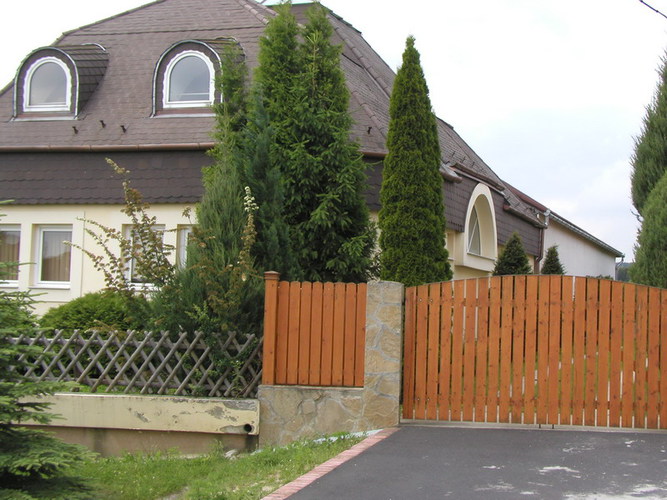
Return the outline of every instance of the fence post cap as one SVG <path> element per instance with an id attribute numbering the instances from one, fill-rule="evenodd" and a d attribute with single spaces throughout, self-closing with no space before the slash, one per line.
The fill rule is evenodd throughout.
<path id="1" fill-rule="evenodd" d="M 280 276 L 280 273 L 273 271 L 266 271 L 264 274 L 264 279 L 267 280 L 279 280 Z"/>

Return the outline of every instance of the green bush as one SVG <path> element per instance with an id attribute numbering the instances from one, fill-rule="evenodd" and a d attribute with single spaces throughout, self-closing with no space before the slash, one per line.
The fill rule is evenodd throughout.
<path id="1" fill-rule="evenodd" d="M 114 330 L 144 329 L 148 319 L 148 303 L 145 298 L 138 296 L 129 298 L 119 293 L 108 291 L 90 293 L 48 311 L 39 321 L 41 327 L 70 331 L 95 329 Z"/>

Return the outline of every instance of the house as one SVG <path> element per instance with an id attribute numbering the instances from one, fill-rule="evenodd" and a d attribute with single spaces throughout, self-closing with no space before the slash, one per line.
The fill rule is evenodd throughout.
<path id="1" fill-rule="evenodd" d="M 175 230 L 165 232 L 164 239 L 176 248 L 174 259 L 182 258 L 191 222 L 182 211 L 196 203 L 201 194 L 201 167 L 211 163 L 205 152 L 213 146 L 211 132 L 215 121 L 209 106 L 220 98 L 213 85 L 214 75 L 220 71 L 220 56 L 225 44 L 239 43 L 250 69 L 256 67 L 260 37 L 274 10 L 253 0 L 160 0 L 64 34 L 49 47 L 37 48 L 22 61 L 14 80 L 0 92 L 0 200 L 14 200 L 0 209 L 5 215 L 0 221 L 0 259 L 26 263 L 1 286 L 29 289 L 42 294 L 39 311 L 103 287 L 103 279 L 82 252 L 63 243 L 68 240 L 81 247 L 95 251 L 91 238 L 86 233 L 86 219 L 130 232 L 129 220 L 120 212 L 123 190 L 104 160 L 108 157 L 129 170 L 133 185 L 143 193 L 161 227 Z M 456 278 L 486 275 L 492 270 L 500 248 L 515 230 L 520 234 L 532 262 L 539 261 L 543 253 L 546 223 L 534 206 L 517 196 L 445 121 L 438 120 L 447 222 L 446 240 Z M 342 64 L 351 94 L 350 110 L 354 123 L 351 135 L 359 144 L 368 166 L 369 188 L 366 197 L 372 212 L 377 213 L 389 117 L 389 99 L 395 74 L 352 26 L 331 12 L 329 17 L 335 32 L 333 43 L 342 44 Z M 307 5 L 294 5 L 294 13 L 303 20 Z"/>

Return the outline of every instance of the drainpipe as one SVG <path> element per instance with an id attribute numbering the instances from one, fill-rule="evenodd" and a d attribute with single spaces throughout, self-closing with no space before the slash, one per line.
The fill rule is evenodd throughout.
<path id="1" fill-rule="evenodd" d="M 535 260 L 535 273 L 538 274 L 540 269 L 539 265 L 543 257 L 544 253 L 544 241 L 545 239 L 544 234 L 547 229 L 549 225 L 549 219 L 551 212 L 549 208 L 542 214 L 544 217 L 544 223 L 546 227 L 540 230 L 539 247 L 539 254 Z"/>

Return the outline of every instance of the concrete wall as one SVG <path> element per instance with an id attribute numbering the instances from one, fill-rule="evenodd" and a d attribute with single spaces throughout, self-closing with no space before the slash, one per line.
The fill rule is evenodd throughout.
<path id="1" fill-rule="evenodd" d="M 359 432 L 395 426 L 399 423 L 399 408 L 400 400 L 404 285 L 391 282 L 373 282 L 368 284 L 368 294 L 366 320 L 364 388 L 345 388 L 261 385 L 259 391 L 261 429 L 260 434 L 260 446 L 286 444 L 295 440 L 340 432 Z"/>
<path id="2" fill-rule="evenodd" d="M 192 398 L 165 396 L 151 396 L 57 393 L 40 399 L 51 404 L 48 411 L 62 416 L 47 426 L 37 426 L 53 432 L 67 441 L 82 444 L 105 456 L 137 451 L 150 452 L 178 449 L 182 453 L 204 453 L 210 451 L 213 446 L 220 445 L 227 449 L 251 449 L 255 447 L 259 430 L 259 406 L 257 400 L 231 400 L 216 398 Z"/>

